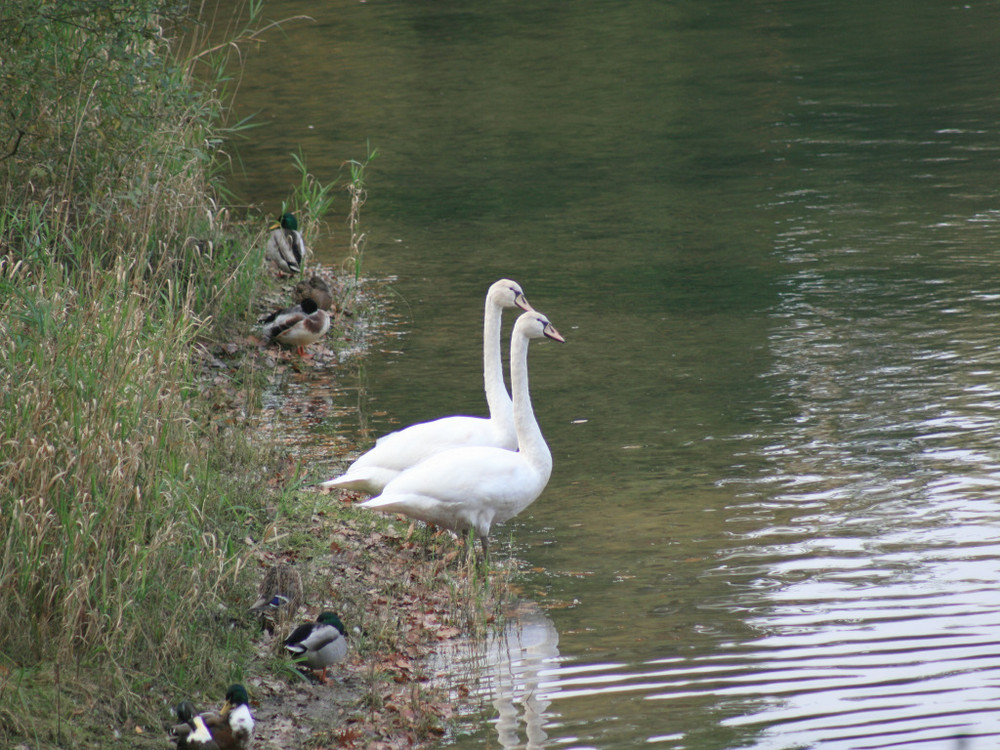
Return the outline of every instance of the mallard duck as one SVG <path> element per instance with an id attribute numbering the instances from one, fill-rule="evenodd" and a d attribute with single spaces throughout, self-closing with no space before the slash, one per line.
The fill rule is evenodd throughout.
<path id="1" fill-rule="evenodd" d="M 296 348 L 300 356 L 305 355 L 305 347 L 318 340 L 330 329 L 330 316 L 325 310 L 321 310 L 313 299 L 307 298 L 297 305 L 278 312 L 263 321 L 268 338 L 287 348 Z"/>
<path id="2" fill-rule="evenodd" d="M 175 709 L 177 717 L 182 723 L 172 728 L 171 733 L 171 739 L 175 742 L 178 749 L 197 748 L 204 750 L 218 750 L 219 746 L 214 740 L 203 717 L 197 713 L 193 705 L 188 701 L 183 701 Z"/>
<path id="3" fill-rule="evenodd" d="M 302 603 L 302 581 L 298 570 L 292 566 L 284 563 L 278 563 L 267 570 L 259 586 L 258 598 L 249 609 L 261 618 L 264 628 L 273 633 L 275 621 L 288 619 L 295 614 Z"/>
<path id="4" fill-rule="evenodd" d="M 276 266 L 281 273 L 292 275 L 297 274 L 301 272 L 306 256 L 307 251 L 302 237 L 298 229 L 298 223 L 294 214 L 287 212 L 281 216 L 279 221 L 269 227 L 271 231 L 265 250 L 265 258 Z"/>
<path id="5" fill-rule="evenodd" d="M 302 312 L 301 303 L 298 302 L 290 306 L 276 310 L 258 319 L 258 325 L 267 326 L 274 323 L 279 317 L 299 312 Z"/>
<path id="6" fill-rule="evenodd" d="M 491 446 L 511 451 L 517 450 L 517 435 L 515 427 L 513 402 L 504 385 L 501 349 L 501 318 L 504 309 L 517 308 L 524 311 L 532 310 L 518 282 L 501 278 L 490 286 L 485 301 L 483 340 L 484 384 L 490 417 L 452 416 L 416 424 L 380 437 L 374 446 L 352 463 L 344 474 L 324 482 L 319 486 L 358 490 L 376 495 L 401 472 L 419 463 L 435 453 L 463 446 Z"/>
<path id="7" fill-rule="evenodd" d="M 310 298 L 315 301 L 319 309 L 329 311 L 333 308 L 334 300 L 332 292 L 329 286 L 321 277 L 314 275 L 308 280 L 302 280 L 295 287 L 293 291 L 293 296 L 296 301 L 300 303 L 305 299 Z"/>
<path id="8" fill-rule="evenodd" d="M 183 722 L 172 729 L 172 739 L 179 750 L 246 750 L 252 741 L 254 730 L 254 721 L 249 708 L 249 698 L 243 684 L 232 684 L 226 694 L 226 701 L 219 713 L 209 712 L 197 714 L 192 704 L 186 700 L 177 706 L 176 711 L 179 720 Z"/>
<path id="9" fill-rule="evenodd" d="M 322 671 L 316 677 L 325 684 L 327 680 L 326 673 L 327 667 L 344 659 L 347 653 L 346 631 L 343 624 L 337 614 L 328 611 L 320 614 L 316 621 L 298 626 L 285 641 L 285 648 L 299 661 L 314 671 Z"/>

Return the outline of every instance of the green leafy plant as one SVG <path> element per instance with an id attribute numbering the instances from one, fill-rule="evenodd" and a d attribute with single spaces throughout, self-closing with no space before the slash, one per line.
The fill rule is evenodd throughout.
<path id="1" fill-rule="evenodd" d="M 350 199 L 350 207 L 347 220 L 350 234 L 350 255 L 349 260 L 352 264 L 355 281 L 360 280 L 366 235 L 361 229 L 361 209 L 367 201 L 366 176 L 366 171 L 371 163 L 378 155 L 378 149 L 372 148 L 369 142 L 366 149 L 366 157 L 362 160 L 351 160 L 346 163 L 349 169 L 350 178 L 346 186 Z"/>
<path id="2" fill-rule="evenodd" d="M 291 155 L 300 177 L 300 183 L 295 188 L 293 200 L 294 210 L 305 218 L 304 238 L 308 246 L 317 239 L 323 220 L 332 207 L 334 200 L 333 192 L 336 186 L 336 181 L 325 183 L 321 182 L 309 171 L 304 154 L 300 151 Z"/>

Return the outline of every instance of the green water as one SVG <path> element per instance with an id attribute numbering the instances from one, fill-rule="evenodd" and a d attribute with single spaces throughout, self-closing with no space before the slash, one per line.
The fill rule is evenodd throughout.
<path id="1" fill-rule="evenodd" d="M 532 400 L 556 464 L 540 500 L 496 535 L 529 570 L 522 647 L 467 666 L 482 676 L 485 714 L 448 741 L 456 747 L 881 748 L 921 748 L 992 747 L 1000 736 L 1000 520 L 1000 197 L 999 3 L 871 2 L 315 2 L 272 0 L 267 11 L 274 19 L 306 13 L 249 58 L 236 109 L 267 125 L 238 148 L 245 171 L 233 187 L 273 214 L 297 180 L 288 154 L 301 147 L 322 180 L 371 144 L 381 152 L 370 173 L 365 270 L 395 276 L 400 339 L 366 361 L 363 397 L 376 432 L 449 413 L 484 413 L 479 352 L 483 295 L 497 277 L 515 277 L 568 342 L 531 347 Z M 341 262 L 347 230 L 334 218 L 334 235 L 317 249 L 329 263 Z M 329 434 L 350 434 L 359 427 L 345 415 L 320 427 Z M 323 479 L 340 467 L 316 467 Z"/>

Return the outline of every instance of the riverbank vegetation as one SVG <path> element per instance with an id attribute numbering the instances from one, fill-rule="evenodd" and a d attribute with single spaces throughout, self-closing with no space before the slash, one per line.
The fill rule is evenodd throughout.
<path id="1" fill-rule="evenodd" d="M 141 0 L 124 4 L 105 0 L 8 0 L 0 11 L 0 412 L 0 744 L 33 748 L 162 745 L 170 703 L 189 696 L 203 704 L 218 700 L 232 681 L 261 685 L 302 679 L 279 654 L 262 659 L 259 626 L 245 614 L 268 556 L 314 558 L 317 546 L 347 550 L 352 565 L 371 558 L 375 543 L 420 559 L 426 587 L 471 602 L 463 587 L 483 588 L 444 552 L 416 552 L 410 531 L 360 517 L 346 504 L 304 516 L 291 512 L 300 475 L 279 451 L 256 439 L 257 404 L 267 376 L 248 330 L 259 312 L 254 302 L 276 287 L 262 271 L 263 221 L 230 215 L 224 200 L 225 141 L 243 126 L 226 122 L 227 44 L 176 45 L 179 34 L 198 25 L 183 1 Z M 407 585 L 383 569 L 376 575 L 390 591 L 327 587 L 313 598 L 344 604 L 345 614 L 366 619 L 356 647 L 375 686 L 401 672 L 380 667 L 390 656 L 468 626 L 450 605 L 424 624 L 421 639 L 391 625 L 407 618 L 388 615 Z M 353 687 L 371 722 L 336 740 L 370 741 L 380 732 L 373 717 L 386 707 L 385 691 Z M 406 741 L 433 736 L 446 717 L 408 704 L 395 714 L 412 717 Z M 331 198 L 300 161 L 304 188 L 319 201 Z M 483 594 L 470 621 L 482 621 L 494 608 Z M 312 539 L 312 548 L 292 553 L 282 538 Z M 363 234 L 351 223 L 358 242 L 353 271 L 359 282 Z M 385 599 L 384 613 L 365 605 L 365 596 Z M 336 534 L 323 519 L 339 518 Z M 312 206 L 316 220 L 330 206 Z"/>

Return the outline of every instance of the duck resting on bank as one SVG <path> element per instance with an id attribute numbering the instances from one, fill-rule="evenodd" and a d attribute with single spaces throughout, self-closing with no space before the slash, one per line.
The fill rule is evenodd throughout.
<path id="1" fill-rule="evenodd" d="M 326 670 L 330 665 L 342 661 L 347 655 L 346 629 L 337 614 L 328 611 L 320 614 L 316 621 L 298 626 L 284 642 L 285 648 L 300 662 L 317 673 L 317 677 L 323 684 L 327 682 Z"/>
<path id="2" fill-rule="evenodd" d="M 178 750 L 247 750 L 252 740 L 255 726 L 249 707 L 249 698 L 242 684 L 232 684 L 226 694 L 226 702 L 218 713 L 213 712 L 197 713 L 190 702 L 184 701 L 175 708 L 180 723 L 171 730 L 171 738 Z"/>
<path id="3" fill-rule="evenodd" d="M 307 251 L 301 234 L 298 230 L 298 222 L 293 213 L 287 212 L 280 217 L 279 221 L 268 227 L 271 230 L 265 250 L 265 259 L 275 265 L 281 274 L 294 275 L 302 271 Z"/>
<path id="4" fill-rule="evenodd" d="M 301 303 L 305 299 L 310 298 L 315 301 L 319 309 L 328 311 L 332 311 L 334 303 L 334 297 L 329 285 L 319 275 L 314 275 L 310 278 L 301 280 L 295 287 L 293 291 L 293 298 L 297 303 Z"/>
<path id="5" fill-rule="evenodd" d="M 287 621 L 293 617 L 303 602 L 302 584 L 300 572 L 293 566 L 285 563 L 276 563 L 265 572 L 258 590 L 258 597 L 249 609 L 258 616 L 265 630 L 272 633 L 277 623 Z"/>
<path id="6" fill-rule="evenodd" d="M 276 312 L 262 321 L 268 339 L 286 348 L 295 348 L 300 356 L 305 355 L 305 347 L 320 339 L 330 328 L 330 316 L 325 310 L 319 309 L 316 302 L 311 298 L 306 298 L 299 304 Z"/>

